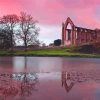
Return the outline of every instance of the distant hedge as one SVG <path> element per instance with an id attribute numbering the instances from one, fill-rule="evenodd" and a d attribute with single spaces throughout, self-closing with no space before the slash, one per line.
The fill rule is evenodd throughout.
<path id="1" fill-rule="evenodd" d="M 84 53 L 100 53 L 100 43 L 93 43 L 84 45 L 76 47 L 75 47 L 74 51 Z"/>

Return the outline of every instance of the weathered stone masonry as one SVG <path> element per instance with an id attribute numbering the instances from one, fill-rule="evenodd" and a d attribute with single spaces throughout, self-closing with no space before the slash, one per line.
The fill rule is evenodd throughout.
<path id="1" fill-rule="evenodd" d="M 78 27 L 75 25 L 74 24 L 70 18 L 68 17 L 65 23 L 62 24 L 62 45 L 67 46 L 72 46 L 70 45 L 76 46 L 90 43 L 99 42 L 100 40 L 100 30 L 99 29 L 91 30 L 93 29 L 81 28 L 83 27 Z"/>

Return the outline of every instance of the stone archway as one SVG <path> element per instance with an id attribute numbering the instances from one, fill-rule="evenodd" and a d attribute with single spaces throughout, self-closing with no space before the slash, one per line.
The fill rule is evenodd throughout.
<path id="1" fill-rule="evenodd" d="M 66 27 L 66 45 L 68 46 L 72 44 L 72 26 L 69 22 L 68 25 Z"/>
<path id="2" fill-rule="evenodd" d="M 68 17 L 65 23 L 63 23 L 62 28 L 62 42 L 64 46 L 70 46 L 74 44 L 74 32 L 75 26 L 70 18 Z"/>
<path id="3" fill-rule="evenodd" d="M 72 27 L 70 23 L 69 22 L 66 28 L 66 39 L 67 41 L 71 39 L 71 37 Z"/>

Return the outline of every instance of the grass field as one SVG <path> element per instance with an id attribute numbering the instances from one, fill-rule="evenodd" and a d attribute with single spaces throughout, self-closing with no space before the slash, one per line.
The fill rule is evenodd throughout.
<path id="1" fill-rule="evenodd" d="M 49 48 L 47 49 L 43 49 L 29 50 L 25 51 L 21 50 L 16 50 L 12 52 L 13 51 L 9 51 L 5 50 L 7 51 L 3 50 L 0 50 L 0 56 L 53 56 L 57 57 L 55 56 L 64 57 L 62 56 L 67 57 L 88 57 L 93 58 L 91 57 L 96 58 L 94 57 L 99 58 L 100 58 L 100 54 L 92 54 L 94 53 L 89 54 L 76 52 L 73 51 L 73 48 L 68 49 L 70 48 Z"/>

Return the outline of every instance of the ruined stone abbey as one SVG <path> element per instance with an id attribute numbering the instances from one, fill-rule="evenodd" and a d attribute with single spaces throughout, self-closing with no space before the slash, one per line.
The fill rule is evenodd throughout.
<path id="1" fill-rule="evenodd" d="M 75 46 L 82 45 L 90 43 L 99 42 L 100 40 L 100 30 L 98 29 L 93 29 L 95 30 L 85 28 L 79 27 L 75 25 L 74 24 L 70 18 L 68 17 L 65 23 L 62 24 L 62 45 L 67 46 L 71 46 L 71 45 Z"/>

